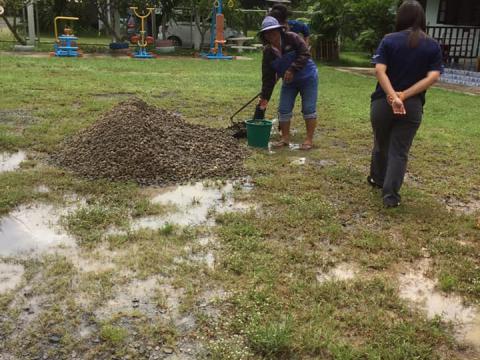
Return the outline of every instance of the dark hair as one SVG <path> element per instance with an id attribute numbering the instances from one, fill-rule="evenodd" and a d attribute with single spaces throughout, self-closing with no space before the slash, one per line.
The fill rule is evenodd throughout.
<path id="1" fill-rule="evenodd" d="M 398 10 L 396 18 L 396 30 L 397 32 L 406 30 L 410 32 L 408 43 L 409 47 L 417 47 L 419 43 L 422 38 L 426 38 L 426 22 L 425 13 L 422 5 L 416 0 L 405 0 L 401 5 Z"/>
<path id="2" fill-rule="evenodd" d="M 285 5 L 281 4 L 274 4 L 272 8 L 269 15 L 275 18 L 280 22 L 278 23 L 284 24 L 286 23 L 289 15 L 291 14 Z"/>

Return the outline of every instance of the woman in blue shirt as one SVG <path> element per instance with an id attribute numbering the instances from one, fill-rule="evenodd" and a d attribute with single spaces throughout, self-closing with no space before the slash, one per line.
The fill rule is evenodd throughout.
<path id="1" fill-rule="evenodd" d="M 378 84 L 371 98 L 371 119 L 374 136 L 374 144 L 372 154 L 370 175 L 367 179 L 371 186 L 383 188 L 383 202 L 386 207 L 395 207 L 400 205 L 400 196 L 399 192 L 404 179 L 409 151 L 422 119 L 426 90 L 438 80 L 443 69 L 441 50 L 439 44 L 425 33 L 426 27 L 425 13 L 420 3 L 415 0 L 405 0 L 398 10 L 396 21 L 396 32 L 385 36 L 373 57 Z"/>
<path id="2" fill-rule="evenodd" d="M 309 46 L 310 29 L 307 24 L 297 20 L 289 20 L 288 18 L 291 14 L 291 13 L 284 4 L 275 4 L 272 8 L 269 15 L 274 17 L 278 20 L 280 24 L 285 25 L 289 31 L 299 34 L 301 34 L 308 48 Z"/>

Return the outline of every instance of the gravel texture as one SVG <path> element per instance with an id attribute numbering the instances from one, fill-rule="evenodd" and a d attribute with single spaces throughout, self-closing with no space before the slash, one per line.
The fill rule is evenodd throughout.
<path id="1" fill-rule="evenodd" d="M 218 129 L 187 123 L 177 114 L 151 106 L 139 99 L 134 98 L 120 103 L 89 127 L 63 142 L 51 158 L 54 164 L 72 171 L 89 179 L 103 178 L 121 181 L 134 181 L 142 185 L 162 185 L 211 178 L 234 178 L 244 175 L 243 161 L 247 154 L 247 148 L 232 137 L 232 132 L 225 129 Z"/>

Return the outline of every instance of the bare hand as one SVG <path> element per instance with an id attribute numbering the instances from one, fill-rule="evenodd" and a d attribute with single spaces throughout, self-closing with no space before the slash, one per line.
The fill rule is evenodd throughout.
<path id="1" fill-rule="evenodd" d="M 403 101 L 398 97 L 394 98 L 391 105 L 392 106 L 393 112 L 396 115 L 406 115 L 406 109 L 405 109 Z"/>
<path id="2" fill-rule="evenodd" d="M 292 71 L 291 70 L 287 70 L 284 75 L 283 78 L 284 82 L 286 83 L 290 83 L 293 79 L 294 75 Z"/>
<path id="3" fill-rule="evenodd" d="M 265 99 L 260 99 L 259 103 L 258 104 L 259 108 L 263 110 L 265 110 L 266 109 L 268 105 L 268 101 Z"/>

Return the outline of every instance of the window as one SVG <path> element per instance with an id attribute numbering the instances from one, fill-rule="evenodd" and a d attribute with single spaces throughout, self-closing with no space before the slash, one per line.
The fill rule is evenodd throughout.
<path id="1" fill-rule="evenodd" d="M 468 26 L 480 26 L 480 1 L 476 0 L 440 0 L 437 21 L 440 24 Z"/>
<path id="2" fill-rule="evenodd" d="M 446 0 L 440 0 L 438 15 L 438 20 L 436 21 L 440 24 L 445 24 L 447 21 L 447 9 L 448 1 Z"/>

